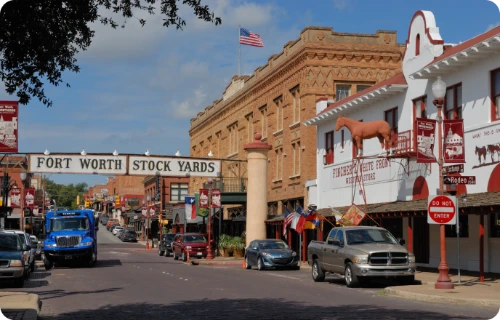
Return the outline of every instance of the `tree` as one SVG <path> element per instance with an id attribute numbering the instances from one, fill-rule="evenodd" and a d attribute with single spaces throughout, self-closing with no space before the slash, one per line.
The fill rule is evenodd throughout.
<path id="1" fill-rule="evenodd" d="M 87 192 L 88 187 L 86 183 L 79 183 L 75 185 L 71 184 L 67 185 L 58 184 L 48 178 L 46 181 L 46 192 L 50 198 L 56 200 L 56 205 L 59 207 L 64 207 L 70 209 L 77 209 L 78 206 L 76 202 L 77 196 L 80 195 L 80 201 L 83 202 L 83 194 Z"/>
<path id="2" fill-rule="evenodd" d="M 179 4 L 190 7 L 197 18 L 217 25 L 221 24 L 221 19 L 215 16 L 207 5 L 202 5 L 200 0 L 17 0 L 6 3 L 0 14 L 0 76 L 9 94 L 16 93 L 20 104 L 26 104 L 33 98 L 37 98 L 48 107 L 52 106 L 52 100 L 45 95 L 44 84 L 45 79 L 53 85 L 58 86 L 64 83 L 68 88 L 70 84 L 63 81 L 61 74 L 65 71 L 79 72 L 76 56 L 78 52 L 86 50 L 90 45 L 95 33 L 89 26 L 90 23 L 97 21 L 112 28 L 125 27 L 127 20 L 134 17 L 134 12 L 142 10 L 152 15 L 156 13 L 155 3 L 159 6 L 160 13 L 164 16 L 163 27 L 175 26 L 178 30 L 187 24 L 179 14 Z M 123 16 L 123 23 L 119 24 L 110 16 L 104 16 L 99 13 L 99 9 L 108 9 L 117 14 Z M 147 22 L 143 19 L 138 19 L 142 27 Z"/>

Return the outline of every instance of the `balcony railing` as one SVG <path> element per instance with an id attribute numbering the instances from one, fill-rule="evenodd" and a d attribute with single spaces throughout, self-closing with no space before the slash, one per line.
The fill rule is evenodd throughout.
<path id="1" fill-rule="evenodd" d="M 212 189 L 220 189 L 222 193 L 229 193 L 233 192 L 238 193 L 243 193 L 247 191 L 248 182 L 248 178 L 223 178 L 220 180 L 213 180 L 212 185 Z M 209 189 L 209 183 L 203 183 L 203 187 Z"/>
<path id="2" fill-rule="evenodd" d="M 394 148 L 394 153 L 397 155 L 405 154 L 409 154 L 415 152 L 414 141 L 415 140 L 411 129 L 406 131 L 400 132 L 397 135 L 397 139 L 393 142 Z"/>

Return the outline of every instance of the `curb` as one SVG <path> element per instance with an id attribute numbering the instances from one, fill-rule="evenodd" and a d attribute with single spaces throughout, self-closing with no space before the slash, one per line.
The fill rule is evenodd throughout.
<path id="1" fill-rule="evenodd" d="M 22 310 L 26 311 L 31 310 L 38 314 L 40 313 L 42 305 L 39 295 L 30 293 L 22 292 L 0 292 L 0 303 L 3 304 L 2 309 L 6 311 L 13 310 Z"/>
<path id="2" fill-rule="evenodd" d="M 5 308 L 0 312 L 3 314 L 9 314 L 13 313 L 15 314 L 15 318 L 13 319 L 28 320 L 36 320 L 38 319 L 38 315 L 36 310 L 30 309 L 9 309 Z M 20 314 L 22 314 L 22 318 L 18 318 Z"/>
<path id="3" fill-rule="evenodd" d="M 500 302 L 496 300 L 490 300 L 467 298 L 461 298 L 433 295 L 417 293 L 409 292 L 391 287 L 384 288 L 384 293 L 389 296 L 396 297 L 413 300 L 429 302 L 466 305 L 475 306 L 493 307 L 497 308 L 500 306 Z"/>

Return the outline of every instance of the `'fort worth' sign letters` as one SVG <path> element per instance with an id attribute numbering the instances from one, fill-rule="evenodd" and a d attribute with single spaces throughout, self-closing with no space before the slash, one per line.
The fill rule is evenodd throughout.
<path id="1" fill-rule="evenodd" d="M 186 158 L 170 157 L 124 156 L 88 155 L 75 155 L 53 154 L 49 155 L 37 154 L 29 155 L 29 172 L 36 173 L 86 174 L 137 175 L 155 175 L 158 173 L 162 176 L 190 176 L 213 177 L 220 177 L 221 160 L 207 160 Z"/>

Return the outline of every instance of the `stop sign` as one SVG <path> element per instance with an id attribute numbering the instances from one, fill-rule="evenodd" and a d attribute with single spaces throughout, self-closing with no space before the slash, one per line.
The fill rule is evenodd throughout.
<path id="1" fill-rule="evenodd" d="M 438 196 L 429 196 L 428 201 L 428 220 L 427 218 L 429 224 L 443 224 L 452 225 L 456 224 L 457 211 L 457 201 L 456 197 L 452 196 L 447 196 L 442 195 Z"/>

